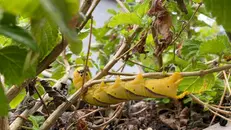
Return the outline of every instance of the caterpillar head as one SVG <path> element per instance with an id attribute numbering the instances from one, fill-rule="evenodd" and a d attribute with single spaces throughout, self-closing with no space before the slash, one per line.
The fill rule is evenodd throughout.
<path id="1" fill-rule="evenodd" d="M 183 78 L 182 79 L 182 75 L 178 72 L 173 73 L 170 77 L 167 77 L 169 80 L 166 81 L 166 86 L 162 89 L 166 91 L 164 93 L 168 92 L 166 93 L 169 95 L 166 95 L 172 98 L 177 98 L 177 93 L 178 87 Z"/>
<path id="2" fill-rule="evenodd" d="M 84 72 L 84 68 L 83 67 L 80 67 L 76 68 L 76 69 L 73 74 L 73 81 L 74 85 L 77 90 L 81 88 L 82 87 Z M 90 73 L 88 69 L 87 70 L 85 77 L 85 82 L 89 80 L 90 80 L 91 76 L 90 77 Z"/>

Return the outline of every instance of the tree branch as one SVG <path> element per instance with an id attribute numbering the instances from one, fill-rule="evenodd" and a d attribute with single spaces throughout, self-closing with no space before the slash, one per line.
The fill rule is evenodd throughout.
<path id="1" fill-rule="evenodd" d="M 231 64 L 230 64 L 228 65 L 227 65 L 219 67 L 215 67 L 210 69 L 197 71 L 191 72 L 181 72 L 181 74 L 183 77 L 198 76 L 204 76 L 204 75 L 212 73 L 217 72 L 224 70 L 230 69 L 231 68 Z M 141 75 L 145 78 L 162 78 L 167 76 L 171 76 L 173 73 L 154 72 L 152 73 L 145 73 Z M 109 72 L 109 74 L 114 75 L 120 75 L 129 76 L 131 77 L 121 78 L 121 80 L 126 81 L 133 80 L 137 74 L 127 73 L 111 72 Z M 95 80 L 91 81 L 91 84 L 90 85 L 101 83 L 102 81 L 106 83 L 109 82 L 113 82 L 116 80 L 114 79 L 103 79 L 99 80 Z M 133 74 L 134 76 L 132 76 Z"/>

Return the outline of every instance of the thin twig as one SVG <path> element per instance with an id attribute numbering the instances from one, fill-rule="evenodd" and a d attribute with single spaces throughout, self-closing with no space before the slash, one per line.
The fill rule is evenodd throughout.
<path id="1" fill-rule="evenodd" d="M 65 64 L 60 61 L 58 60 L 60 59 L 56 59 L 56 63 L 57 62 L 61 65 L 65 67 Z"/>
<path id="2" fill-rule="evenodd" d="M 128 60 L 128 61 L 138 65 L 144 68 L 146 68 L 154 71 L 154 69 L 143 65 L 137 62 L 130 60 Z"/>
<path id="3" fill-rule="evenodd" d="M 149 107 L 145 107 L 139 111 L 132 113 L 129 115 L 133 116 L 137 115 L 141 113 L 147 109 Z"/>
<path id="4" fill-rule="evenodd" d="M 70 68 L 70 65 L 67 58 L 65 54 L 66 52 L 66 51 L 65 49 L 62 53 L 62 60 L 63 58 L 64 65 L 66 68 Z"/>
<path id="5" fill-rule="evenodd" d="M 95 129 L 96 129 L 104 126 L 108 124 L 112 121 L 121 113 L 123 108 L 124 108 L 125 103 L 121 103 L 123 104 L 120 106 L 118 106 L 118 108 L 115 112 L 114 116 L 112 117 L 107 121 L 99 125 L 95 125 L 89 127 Z"/>
<path id="6" fill-rule="evenodd" d="M 124 2 L 119 1 L 121 0 L 116 0 L 116 1 L 125 12 L 128 13 L 130 12 L 123 3 Z"/>
<path id="7" fill-rule="evenodd" d="M 199 4 L 195 11 L 190 18 L 187 23 L 186 22 L 180 31 L 176 36 L 172 42 L 171 43 L 171 44 L 175 42 L 180 36 L 181 34 L 186 28 L 190 23 L 190 22 L 194 17 L 198 11 L 200 7 L 202 4 L 203 3 L 199 3 Z"/>
<path id="8" fill-rule="evenodd" d="M 108 75 L 116 75 L 129 76 L 133 76 L 137 74 L 127 73 L 122 72 L 124 73 L 118 72 L 108 72 Z"/>
<path id="9" fill-rule="evenodd" d="M 223 71 L 224 76 L 225 80 L 225 84 L 226 84 L 229 91 L 229 97 L 231 94 L 230 85 L 229 84 L 229 80 L 228 79 L 225 71 Z"/>
<path id="10" fill-rule="evenodd" d="M 34 89 L 36 92 L 39 98 L 45 109 L 49 117 L 50 114 L 48 108 L 45 103 L 43 99 L 39 93 L 36 87 L 33 85 Z"/>
<path id="11" fill-rule="evenodd" d="M 213 113 L 213 114 L 218 116 L 226 120 L 231 122 L 231 119 L 228 118 L 216 112 L 209 108 L 208 109 L 209 111 Z"/>
<path id="12" fill-rule="evenodd" d="M 87 117 L 99 111 L 101 111 L 106 110 L 110 108 L 117 107 L 119 105 L 113 105 L 115 106 L 111 106 L 106 108 L 100 108 L 93 111 L 89 113 L 85 114 L 85 115 L 78 118 L 77 122 L 82 119 Z"/>
<path id="13" fill-rule="evenodd" d="M 88 46 L 86 59 L 84 67 L 83 79 L 82 86 L 84 85 L 87 71 L 88 65 L 88 61 L 90 53 L 91 44 L 92 36 L 93 23 L 93 19 L 91 16 L 91 20 L 90 33 Z M 81 86 L 81 92 L 82 90 L 83 86 L 82 88 Z"/>
<path id="14" fill-rule="evenodd" d="M 130 48 L 128 49 L 130 50 L 128 50 L 120 56 L 116 58 L 118 59 L 115 60 L 118 60 L 125 56 L 126 55 L 136 47 L 140 44 L 142 43 L 143 39 L 143 38 L 147 38 L 145 36 L 141 37 L 141 38 L 135 45 Z M 144 34 L 147 35 L 147 32 Z"/>
<path id="15" fill-rule="evenodd" d="M 230 106 L 222 106 L 211 104 L 211 106 L 218 108 L 226 109 L 230 109 Z"/>
<path id="16" fill-rule="evenodd" d="M 231 112 L 229 111 L 227 111 L 214 107 L 213 106 L 206 103 L 205 103 L 198 98 L 192 94 L 189 94 L 189 95 L 193 100 L 193 101 L 197 102 L 197 103 L 202 105 L 206 108 L 208 108 L 221 113 L 227 115 L 231 115 Z"/>
<path id="17" fill-rule="evenodd" d="M 226 92 L 227 87 L 226 80 L 225 78 L 224 82 L 225 86 L 224 84 L 224 90 L 221 98 L 219 104 L 219 106 L 221 106 L 223 102 Z M 215 113 L 210 123 L 210 127 L 211 126 L 216 117 L 216 115 Z M 224 73 L 225 76 L 225 71 L 223 71 Z M 217 114 L 217 111 L 216 112 Z"/>
<path id="18" fill-rule="evenodd" d="M 100 1 L 101 0 L 95 0 L 93 4 L 88 11 L 86 15 L 86 18 L 82 24 L 80 25 L 79 30 L 82 30 L 88 21 L 92 16 L 92 14 L 96 7 Z"/>

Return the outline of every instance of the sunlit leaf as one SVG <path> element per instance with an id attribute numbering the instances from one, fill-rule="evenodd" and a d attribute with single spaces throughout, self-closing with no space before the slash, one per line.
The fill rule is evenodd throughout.
<path id="1" fill-rule="evenodd" d="M 39 0 L 0 0 L 0 8 L 2 8 L 6 11 L 16 15 L 20 15 L 27 16 L 36 17 L 36 15 L 33 15 L 36 10 L 39 6 Z"/>
<path id="2" fill-rule="evenodd" d="M 193 2 L 200 3 L 203 1 L 201 0 L 193 0 Z"/>
<path id="3" fill-rule="evenodd" d="M 215 82 L 215 78 L 213 74 L 209 74 L 201 77 L 200 76 L 184 77 L 184 78 L 182 82 L 181 82 L 179 86 L 179 90 L 184 91 L 188 91 L 192 93 L 202 93 L 202 92 L 207 90 L 211 88 L 214 84 Z"/>
<path id="4" fill-rule="evenodd" d="M 136 14 L 141 18 L 146 14 L 147 14 L 148 9 L 149 11 L 149 6 L 150 0 L 145 0 L 142 4 L 138 4 L 138 5 L 135 9 Z"/>
<path id="5" fill-rule="evenodd" d="M 86 38 L 89 34 L 90 31 L 89 30 L 87 31 L 81 32 L 78 34 L 78 38 L 82 40 Z"/>
<path id="6" fill-rule="evenodd" d="M 21 100 L 22 102 L 25 96 L 26 96 L 26 92 L 24 88 L 10 103 L 11 104 L 9 104 L 11 109 L 15 109 L 21 102 Z"/>
<path id="7" fill-rule="evenodd" d="M 132 24 L 141 25 L 141 21 L 142 22 L 138 15 L 135 13 L 121 13 L 119 14 L 118 14 L 112 17 L 108 24 L 108 26 L 113 27 L 118 26 L 116 25 L 121 25 Z"/>
<path id="8" fill-rule="evenodd" d="M 65 69 L 64 66 L 60 65 L 55 68 L 54 69 L 53 74 L 52 72 L 52 77 L 53 79 L 57 79 L 57 80 L 61 78 L 65 73 Z"/>

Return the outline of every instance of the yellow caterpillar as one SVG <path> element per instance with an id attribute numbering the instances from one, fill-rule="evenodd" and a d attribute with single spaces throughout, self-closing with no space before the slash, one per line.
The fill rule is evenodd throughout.
<path id="1" fill-rule="evenodd" d="M 179 72 L 175 72 L 174 74 L 168 77 L 160 79 L 144 79 L 142 75 L 138 74 L 134 80 L 130 81 L 122 81 L 118 76 L 114 83 L 107 84 L 103 82 L 99 84 L 94 85 L 88 89 L 88 91 L 83 95 L 82 99 L 88 103 L 93 105 L 100 106 L 107 106 L 112 104 L 116 104 L 122 102 L 130 100 L 140 100 L 146 98 L 162 98 L 167 97 L 175 99 L 179 99 L 184 97 L 189 92 L 185 92 L 179 95 L 177 95 L 177 89 L 179 84 L 182 79 L 182 77 L 180 73 Z M 81 84 L 83 79 L 82 75 L 80 71 L 76 70 L 74 73 L 74 79 L 73 77 L 74 86 L 78 89 L 80 88 L 82 84 Z M 89 79 L 88 75 L 86 80 L 90 80 Z"/>

